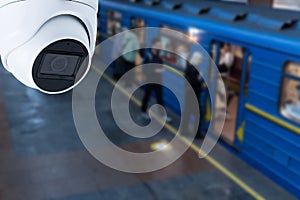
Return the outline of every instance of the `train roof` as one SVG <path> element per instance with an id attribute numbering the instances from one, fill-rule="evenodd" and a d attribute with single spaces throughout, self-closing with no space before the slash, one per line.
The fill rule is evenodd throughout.
<path id="1" fill-rule="evenodd" d="M 102 3 L 110 4 L 117 3 L 124 6 L 134 6 L 138 11 L 138 8 L 142 9 L 144 14 L 146 14 L 144 9 L 147 9 L 147 13 L 158 11 L 178 19 L 173 21 L 178 21 L 180 17 L 185 16 L 184 20 L 191 20 L 191 25 L 195 26 L 197 22 L 206 27 L 219 26 L 220 32 L 226 34 L 226 30 L 228 30 L 228 34 L 236 34 L 241 35 L 241 39 L 245 36 L 250 38 L 255 36 L 257 39 L 260 35 L 261 41 L 256 41 L 260 44 L 265 43 L 268 47 L 272 47 L 272 43 L 277 42 L 277 49 L 286 47 L 288 45 L 292 53 L 299 55 L 300 45 L 300 12 L 275 9 L 256 6 L 250 6 L 244 3 L 222 2 L 215 0 L 163 0 L 101 0 Z M 270 44 L 266 43 L 268 39 Z M 161 15 L 159 18 L 164 19 Z"/>

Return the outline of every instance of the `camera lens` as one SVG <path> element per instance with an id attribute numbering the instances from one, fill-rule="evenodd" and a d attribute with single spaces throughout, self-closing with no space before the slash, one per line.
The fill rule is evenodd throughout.
<path id="1" fill-rule="evenodd" d="M 68 64 L 68 62 L 66 58 L 64 57 L 56 57 L 51 63 L 51 69 L 55 72 L 61 72 L 65 70 Z"/>
<path id="2" fill-rule="evenodd" d="M 52 75 L 54 79 L 55 77 L 56 76 L 74 76 L 75 72 L 78 67 L 79 61 L 81 57 L 76 55 L 66 55 L 62 54 L 46 53 L 44 56 L 43 61 L 41 64 L 40 71 L 40 75 Z M 49 77 L 47 78 L 52 78 L 49 76 Z"/>

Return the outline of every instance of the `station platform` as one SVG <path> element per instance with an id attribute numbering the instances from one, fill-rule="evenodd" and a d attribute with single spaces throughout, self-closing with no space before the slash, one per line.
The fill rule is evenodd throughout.
<path id="1" fill-rule="evenodd" d="M 217 145 L 206 159 L 199 159 L 197 150 L 201 144 L 201 140 L 195 140 L 194 145 L 178 160 L 168 167 L 152 173 L 136 174 L 123 173 L 112 169 L 102 164 L 91 156 L 85 148 L 77 135 L 72 114 L 72 92 L 61 95 L 50 96 L 25 87 L 18 82 L 0 66 L 0 200 L 81 200 L 106 199 L 113 200 L 128 199 L 132 200 L 145 199 L 163 200 L 168 199 L 244 199 L 296 199 L 292 195 L 238 158 L 221 145 Z M 159 135 L 145 140 L 138 140 L 122 133 L 114 123 L 109 104 L 114 82 L 110 79 L 109 72 L 106 78 L 101 78 L 96 98 L 96 109 L 100 116 L 104 116 L 101 121 L 107 135 L 114 143 L 121 147 L 137 152 L 151 151 L 152 144 L 162 141 L 169 141 L 173 136 L 168 129 L 164 129 Z M 140 114 L 139 107 L 133 103 L 131 110 L 136 117 Z M 143 91 L 137 91 L 136 95 L 139 100 Z M 175 122 L 179 117 L 172 113 L 172 117 Z M 93 68 L 89 73 L 98 73 Z"/>

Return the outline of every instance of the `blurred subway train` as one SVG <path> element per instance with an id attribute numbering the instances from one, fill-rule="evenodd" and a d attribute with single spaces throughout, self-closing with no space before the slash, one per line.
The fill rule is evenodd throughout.
<path id="1" fill-rule="evenodd" d="M 163 0 L 159 1 L 149 0 L 132 1 L 128 0 L 102 0 L 100 3 L 99 28 L 98 32 L 100 41 L 104 40 L 111 36 L 116 34 L 116 27 L 138 28 L 143 27 L 166 27 L 183 33 L 189 36 L 193 41 L 197 41 L 209 53 L 216 64 L 221 66 L 223 51 L 230 51 L 232 58 L 230 69 L 222 74 L 229 99 L 228 104 L 226 121 L 221 141 L 238 156 L 257 168 L 261 171 L 296 195 L 300 196 L 300 48 L 300 12 L 277 10 L 267 8 L 248 6 L 244 4 L 212 1 L 172 0 Z M 185 38 L 181 40 L 174 40 L 173 36 L 163 31 L 148 35 L 141 32 L 137 36 L 141 42 L 150 43 L 153 38 L 160 37 L 164 46 L 172 44 L 173 51 L 184 52 L 186 57 L 191 56 L 194 50 L 190 41 Z M 163 81 L 178 84 L 178 91 L 184 91 L 184 85 L 181 79 L 184 70 L 179 59 L 175 56 L 164 54 L 163 59 L 167 69 L 163 74 Z M 201 129 L 207 129 L 211 116 L 211 107 L 217 105 L 210 105 L 210 97 L 204 87 L 201 97 L 202 105 L 201 109 L 205 110 L 205 126 Z M 164 99 L 167 105 L 176 112 L 180 113 L 176 100 L 169 91 L 165 91 Z"/>

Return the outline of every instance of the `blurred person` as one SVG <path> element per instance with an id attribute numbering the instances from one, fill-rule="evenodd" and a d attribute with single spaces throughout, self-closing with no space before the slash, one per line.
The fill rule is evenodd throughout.
<path id="1" fill-rule="evenodd" d="M 183 114 L 182 128 L 181 133 L 185 135 L 189 135 L 190 133 L 189 129 L 190 119 L 191 116 L 194 116 L 195 120 L 195 122 L 193 125 L 193 132 L 197 131 L 196 139 L 197 138 L 203 138 L 205 134 L 201 133 L 201 129 L 203 129 L 205 112 L 204 111 L 203 106 L 201 106 L 200 95 L 202 91 L 203 85 L 204 87 L 204 82 L 201 76 L 201 75 L 197 69 L 202 62 L 203 61 L 203 57 L 201 53 L 199 52 L 195 52 L 190 59 L 186 66 L 185 73 L 185 77 L 188 82 L 191 86 L 191 88 L 186 86 L 185 102 L 185 106 Z M 196 114 L 197 114 L 195 109 L 191 107 L 192 102 L 191 97 L 194 97 L 192 96 L 196 95 L 199 107 L 200 113 L 199 119 L 197 119 Z"/>
<path id="2" fill-rule="evenodd" d="M 140 44 L 136 34 L 132 31 L 128 31 L 126 32 L 125 32 L 122 38 L 122 55 L 120 58 L 120 65 L 124 67 L 124 73 L 126 73 L 135 67 L 136 58 L 137 58 L 138 51 L 140 48 Z M 132 77 L 133 73 L 131 73 L 131 77 L 130 77 L 126 80 L 125 81 L 125 86 L 127 86 L 129 87 L 133 85 L 135 81 L 135 77 Z"/>
<path id="3" fill-rule="evenodd" d="M 178 55 L 177 62 L 176 64 L 180 67 L 184 69 L 186 66 L 186 61 L 188 58 L 189 54 L 187 49 L 184 45 L 180 45 L 178 46 L 176 51 Z"/>
<path id="4" fill-rule="evenodd" d="M 222 48 L 220 54 L 220 59 L 218 68 L 222 76 L 223 75 L 224 77 L 224 73 L 226 77 L 229 76 L 230 70 L 233 67 L 235 58 L 233 53 L 232 50 L 231 45 L 225 43 Z M 233 90 L 229 90 L 227 93 L 227 108 L 228 108 L 231 102 L 236 95 L 234 91 Z M 230 119 L 230 112 L 226 109 L 224 109 L 224 114 L 226 114 L 226 119 Z M 228 90 L 228 88 L 225 89 Z"/>
<path id="5" fill-rule="evenodd" d="M 116 23 L 115 29 L 117 36 L 116 34 L 115 38 L 113 42 L 112 57 L 112 58 L 116 58 L 112 64 L 113 70 L 113 76 L 115 80 L 119 80 L 125 72 L 124 68 L 121 66 L 120 59 L 120 55 L 122 55 L 122 42 L 124 34 L 120 32 L 124 31 L 127 29 L 122 29 L 120 23 Z"/>
<path id="6" fill-rule="evenodd" d="M 143 71 L 145 76 L 146 80 L 156 83 L 157 84 L 149 84 L 145 85 L 144 90 L 144 96 L 142 102 L 141 110 L 142 114 L 142 118 L 149 120 L 150 118 L 148 114 L 147 113 L 147 109 L 148 105 L 152 92 L 156 93 L 155 94 L 156 99 L 157 103 L 163 107 L 165 107 L 163 100 L 162 74 L 164 70 L 162 65 L 163 61 L 160 57 L 161 41 L 160 39 L 156 38 L 152 40 L 152 48 L 144 52 L 144 64 L 152 64 L 150 63 L 159 64 L 160 65 L 146 66 Z M 160 113 L 164 120 L 170 123 L 172 119 L 166 115 L 160 109 Z"/>
<path id="7" fill-rule="evenodd" d="M 219 63 L 219 67 L 218 67 L 221 74 L 224 73 L 228 73 L 232 66 L 233 66 L 234 62 L 234 55 L 231 50 L 231 46 L 228 44 L 224 44 L 223 48 L 221 50 L 220 60 Z"/>
<path id="8" fill-rule="evenodd" d="M 145 42 L 145 31 L 146 30 L 142 29 L 145 25 L 145 23 L 143 19 L 135 18 L 131 20 L 131 24 L 132 28 L 136 28 L 135 29 L 134 31 L 137 36 L 139 42 L 141 47 L 143 47 Z M 136 66 L 140 66 L 143 62 L 144 54 L 144 49 L 140 49 L 139 52 L 138 54 L 137 52 L 136 62 Z M 139 82 L 140 83 L 143 81 L 142 70 L 141 68 L 136 68 L 135 73 L 135 81 Z"/>

